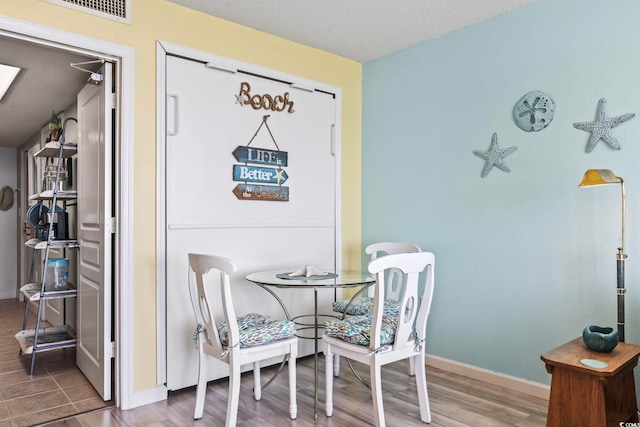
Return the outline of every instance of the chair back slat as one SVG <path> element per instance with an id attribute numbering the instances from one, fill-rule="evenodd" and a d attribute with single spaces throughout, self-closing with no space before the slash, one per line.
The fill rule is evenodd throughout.
<path id="1" fill-rule="evenodd" d="M 218 357 L 224 353 L 225 349 L 222 344 L 216 326 L 218 322 L 225 321 L 229 334 L 229 347 L 239 343 L 239 331 L 231 294 L 229 275 L 238 269 L 233 262 L 225 258 L 211 255 L 193 254 L 188 254 L 190 268 L 195 280 L 189 280 L 189 288 L 191 300 L 197 322 L 201 325 L 200 339 L 204 339 L 205 344 L 212 348 L 214 354 Z M 219 275 L 208 274 L 212 269 L 217 271 Z"/>
<path id="2" fill-rule="evenodd" d="M 392 270 L 401 275 L 403 292 L 398 300 L 397 328 L 395 336 L 394 349 L 416 344 L 416 333 L 420 339 L 424 339 L 427 321 L 433 296 L 434 271 L 435 257 L 433 253 L 427 252 L 417 252 L 413 253 L 402 253 L 380 257 L 370 262 L 368 266 L 369 273 L 376 274 L 375 295 L 371 334 L 371 348 L 376 349 L 380 347 L 381 339 L 381 332 L 384 309 L 384 302 L 387 290 L 385 284 L 385 274 Z"/>
<path id="3" fill-rule="evenodd" d="M 418 283 L 419 273 L 407 273 L 405 276 L 405 284 L 404 288 L 405 292 L 399 302 L 399 307 L 397 320 L 398 324 L 394 344 L 394 348 L 398 348 L 406 346 L 413 345 L 414 338 L 413 334 L 415 321 L 419 310 L 418 295 L 419 285 Z"/>
<path id="4" fill-rule="evenodd" d="M 365 249 L 365 253 L 369 255 L 371 260 L 384 256 L 402 253 L 410 253 L 421 252 L 420 247 L 412 243 L 398 242 L 379 242 L 368 245 Z M 385 282 L 386 290 L 386 298 L 395 301 L 399 300 L 402 290 L 402 274 L 398 271 L 394 269 L 390 269 L 386 274 Z M 374 292 L 371 288 L 368 296 L 373 296 Z"/>

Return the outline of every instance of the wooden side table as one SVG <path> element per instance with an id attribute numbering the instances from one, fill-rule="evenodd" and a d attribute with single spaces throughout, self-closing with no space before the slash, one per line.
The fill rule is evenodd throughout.
<path id="1" fill-rule="evenodd" d="M 547 427 L 587 427 L 618 426 L 622 423 L 638 422 L 638 415 L 633 370 L 637 364 L 640 353 L 640 346 L 620 342 L 611 353 L 600 353 L 589 350 L 580 337 L 542 355 L 541 359 L 545 362 L 547 372 L 552 373 L 551 390 L 548 409 Z M 592 368 L 580 363 L 583 358 L 605 362 L 608 366 L 603 368 Z"/>

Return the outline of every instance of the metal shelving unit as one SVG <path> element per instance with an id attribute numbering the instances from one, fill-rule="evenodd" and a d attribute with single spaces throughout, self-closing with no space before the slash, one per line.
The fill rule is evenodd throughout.
<path id="1" fill-rule="evenodd" d="M 49 260 L 51 249 L 60 249 L 64 250 L 78 248 L 78 241 L 70 239 L 56 239 L 54 231 L 54 221 L 50 217 L 46 238 L 29 240 L 24 244 L 34 251 L 29 282 L 19 289 L 25 298 L 26 303 L 22 330 L 18 332 L 15 336 L 20 346 L 20 354 L 31 355 L 30 375 L 33 375 L 36 354 L 40 352 L 76 346 L 76 334 L 72 327 L 66 324 L 66 299 L 77 297 L 77 289 L 70 289 L 55 291 L 45 289 L 47 271 L 46 267 Z M 50 213 L 55 213 L 57 204 L 60 200 L 65 208 L 68 201 L 77 200 L 77 192 L 60 190 L 60 172 L 63 159 L 71 158 L 77 151 L 77 144 L 64 143 L 64 125 L 60 141 L 48 142 L 34 157 L 57 159 L 57 164 L 55 181 L 53 188 L 31 196 L 29 200 L 50 204 Z M 63 306 L 63 325 L 42 328 L 40 323 L 43 308 L 47 299 L 64 299 Z M 36 251 L 44 251 L 44 257 L 42 278 L 41 282 L 32 282 L 33 274 L 35 267 Z M 26 329 L 29 312 L 29 306 L 32 302 L 38 305 L 37 312 L 36 325 L 34 329 Z"/>

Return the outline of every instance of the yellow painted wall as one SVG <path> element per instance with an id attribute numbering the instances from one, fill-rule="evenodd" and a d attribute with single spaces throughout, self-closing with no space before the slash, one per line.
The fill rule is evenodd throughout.
<path id="1" fill-rule="evenodd" d="M 134 121 L 134 252 L 133 256 L 134 282 L 123 286 L 133 286 L 134 300 L 134 391 L 142 391 L 156 387 L 156 357 L 148 350 L 156 347 L 156 316 L 155 312 L 156 288 L 155 218 L 156 92 L 155 72 L 156 66 L 156 41 L 161 40 L 329 84 L 341 88 L 343 97 L 342 114 L 342 231 L 344 267 L 360 268 L 360 194 L 361 102 L 361 64 L 356 62 L 177 6 L 164 0 L 136 0 L 132 2 L 132 24 L 124 24 L 36 0 L 0 1 L 0 14 L 9 17 L 135 48 Z"/>

